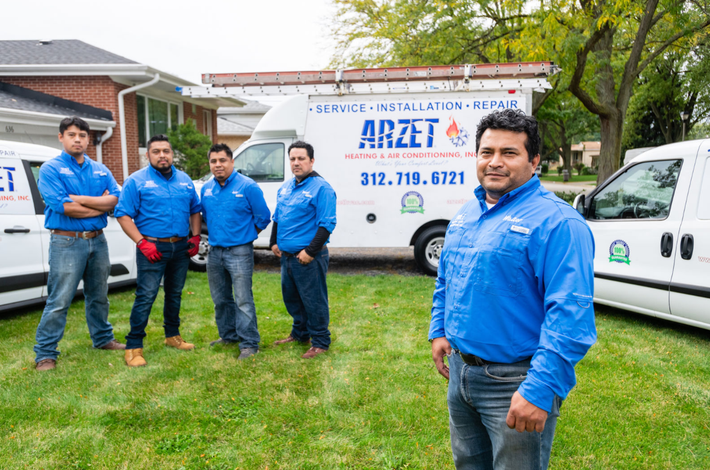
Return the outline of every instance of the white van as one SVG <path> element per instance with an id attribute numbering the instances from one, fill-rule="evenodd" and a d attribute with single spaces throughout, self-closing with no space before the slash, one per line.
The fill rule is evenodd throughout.
<path id="1" fill-rule="evenodd" d="M 594 235 L 596 248 L 595 261 L 595 302 L 690 325 L 710 329 L 710 140 L 700 140 L 667 145 L 648 150 L 636 157 L 591 193 L 577 196 L 574 205 L 586 219 Z"/>
<path id="2" fill-rule="evenodd" d="M 5 141 L 0 141 L 0 260 L 0 312 L 46 301 L 47 295 L 47 279 L 49 271 L 48 256 L 50 233 L 44 226 L 44 203 L 38 189 L 39 170 L 42 164 L 60 154 L 57 149 L 38 145 Z M 104 232 L 108 242 L 111 267 L 109 286 L 114 287 L 136 283 L 135 245 L 123 232 L 115 218 L 109 217 L 107 227 Z M 80 282 L 79 291 L 84 286 Z"/>
<path id="3" fill-rule="evenodd" d="M 183 89 L 184 95 L 219 96 L 233 92 L 255 96 L 269 88 L 282 95 L 286 88 L 298 93 L 267 112 L 257 126 L 251 138 L 235 152 L 235 169 L 259 182 L 271 211 L 275 210 L 277 188 L 292 177 L 286 151 L 294 140 L 305 140 L 315 148 L 315 170 L 331 184 L 337 195 L 337 225 L 330 239 L 330 247 L 414 247 L 415 260 L 426 273 L 435 275 L 448 223 L 462 205 L 473 197 L 473 190 L 478 186 L 475 161 L 475 132 L 480 119 L 493 110 L 518 109 L 532 113 L 532 92 L 549 86 L 545 78 L 554 66 L 546 64 L 487 64 L 483 66 L 375 69 L 318 73 L 310 82 L 315 82 L 329 74 L 342 78 L 334 85 L 288 85 L 295 83 L 309 83 L 308 72 L 294 73 L 257 74 L 224 74 L 222 88 L 218 83 L 220 76 L 205 75 L 202 81 L 215 86 L 201 89 Z M 255 247 L 268 248 L 270 226 L 255 241 Z M 486 75 L 466 82 L 449 79 L 452 74 L 471 77 L 483 70 Z M 418 76 L 427 77 L 437 73 L 445 77 L 440 81 L 411 82 Z M 206 262 L 207 247 L 204 242 L 197 257 Z M 242 79 L 246 85 L 237 89 L 228 87 Z M 253 87 L 256 82 L 278 83 L 273 86 Z M 396 83 L 398 75 L 411 81 Z M 524 78 L 525 72 L 540 78 Z"/>

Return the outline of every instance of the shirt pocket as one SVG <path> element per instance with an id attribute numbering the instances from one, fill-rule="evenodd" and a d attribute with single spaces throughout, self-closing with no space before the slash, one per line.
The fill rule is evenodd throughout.
<path id="1" fill-rule="evenodd" d="M 102 195 L 104 191 L 108 189 L 108 178 L 106 172 L 102 172 L 100 173 L 93 173 L 90 179 L 89 185 L 91 189 L 92 194 L 90 195 L 97 197 Z"/>
<path id="2" fill-rule="evenodd" d="M 479 249 L 474 258 L 473 268 L 476 272 L 474 278 L 474 289 L 479 292 L 508 297 L 517 297 L 522 291 L 523 265 L 526 259 L 526 251 L 530 236 L 513 232 L 501 233 L 495 231 Z"/>

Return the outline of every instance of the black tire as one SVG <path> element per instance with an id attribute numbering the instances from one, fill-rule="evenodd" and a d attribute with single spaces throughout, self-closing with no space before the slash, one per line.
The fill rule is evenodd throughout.
<path id="1" fill-rule="evenodd" d="M 195 271 L 201 272 L 205 272 L 210 248 L 208 242 L 208 236 L 204 231 L 201 235 L 200 245 L 199 249 L 198 254 L 190 258 L 189 269 Z"/>
<path id="2" fill-rule="evenodd" d="M 439 259 L 444 242 L 446 227 L 442 225 L 430 227 L 422 232 L 417 239 L 414 246 L 414 253 L 415 259 L 420 268 L 427 274 L 433 276 L 437 274 Z"/>

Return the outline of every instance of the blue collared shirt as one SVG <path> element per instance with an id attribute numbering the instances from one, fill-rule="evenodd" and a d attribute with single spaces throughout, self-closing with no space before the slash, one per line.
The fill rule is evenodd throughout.
<path id="1" fill-rule="evenodd" d="M 258 236 L 257 229 L 264 230 L 270 223 L 270 213 L 262 192 L 258 184 L 251 179 L 234 170 L 222 186 L 213 178 L 202 187 L 201 198 L 203 217 L 207 225 L 210 246 L 229 247 L 241 245 L 254 241 Z"/>
<path id="2" fill-rule="evenodd" d="M 86 196 L 99 197 L 108 189 L 110 195 L 120 197 L 120 190 L 111 172 L 106 166 L 91 159 L 85 154 L 83 164 L 79 165 L 75 158 L 63 151 L 59 156 L 46 162 L 41 166 L 39 175 L 39 189 L 45 203 L 45 228 L 52 230 L 79 231 L 93 231 L 102 229 L 107 226 L 107 213 L 95 217 L 85 218 L 76 218 L 65 215 L 63 204 L 74 202 L 69 198 L 70 194 Z"/>
<path id="3" fill-rule="evenodd" d="M 594 241 L 587 223 L 571 206 L 543 188 L 535 175 L 529 182 L 505 195 L 489 210 L 485 203 L 485 190 L 479 186 L 475 192 L 476 198 L 465 204 L 449 224 L 439 265 L 433 304 L 429 338 L 446 337 L 454 349 L 494 362 L 513 363 L 532 356 L 531 369 L 518 390 L 526 400 L 549 412 L 555 395 L 565 398 L 576 383 L 574 368 L 596 340 L 593 300 L 593 278 Z"/>
<path id="4" fill-rule="evenodd" d="M 175 236 L 184 237 L 189 234 L 189 216 L 201 212 L 201 205 L 195 190 L 194 184 L 187 174 L 173 167 L 171 177 L 167 179 L 150 165 L 132 174 L 125 182 L 115 213 L 115 217 L 130 216 L 143 236 L 158 238 L 166 238 Z"/>
<path id="5" fill-rule="evenodd" d="M 280 250 L 292 253 L 297 253 L 308 246 L 316 234 L 319 227 L 324 227 L 328 232 L 332 233 L 336 225 L 336 194 L 332 187 L 320 176 L 309 176 L 298 185 L 295 178 L 284 183 L 278 191 L 277 204 L 273 219 L 278 224 L 277 237 L 277 244 Z"/>

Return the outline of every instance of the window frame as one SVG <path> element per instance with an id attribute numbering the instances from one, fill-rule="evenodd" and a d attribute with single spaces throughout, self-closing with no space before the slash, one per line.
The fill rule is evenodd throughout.
<path id="1" fill-rule="evenodd" d="M 167 103 L 168 107 L 167 117 L 168 119 L 168 129 L 173 127 L 170 105 L 176 105 L 178 113 L 177 112 L 178 125 L 184 123 L 184 117 L 183 102 L 179 101 L 174 101 L 142 93 L 136 93 L 136 96 L 144 97 L 144 107 L 143 111 L 145 116 L 145 129 L 146 143 L 150 136 L 149 104 L 148 99 Z M 142 146 L 139 140 L 139 153 L 144 154 L 147 152 L 147 146 Z M 137 111 L 136 119 L 139 123 L 138 113 L 140 112 L 137 100 L 136 103 L 136 113 Z M 139 131 L 139 137 L 140 135 L 140 129 Z"/>

